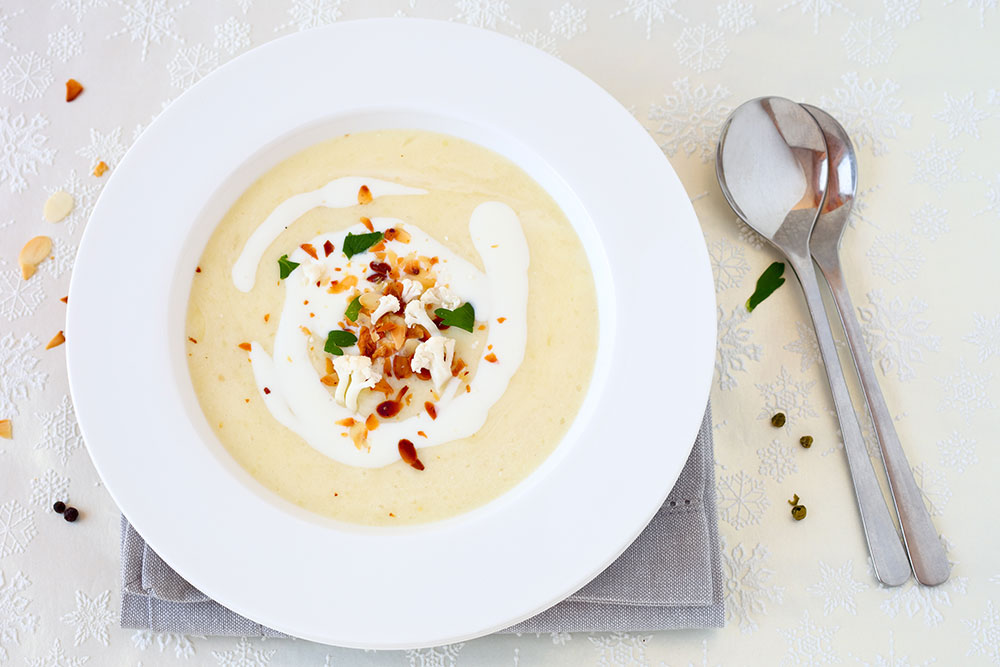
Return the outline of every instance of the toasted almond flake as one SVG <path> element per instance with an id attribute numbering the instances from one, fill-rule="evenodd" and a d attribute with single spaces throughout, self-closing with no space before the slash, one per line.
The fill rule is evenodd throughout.
<path id="1" fill-rule="evenodd" d="M 398 443 L 398 450 L 402 460 L 409 465 L 418 470 L 424 470 L 424 465 L 420 461 L 417 455 L 416 449 L 412 441 L 405 439 L 400 439 Z"/>
<path id="2" fill-rule="evenodd" d="M 374 232 L 374 228 L 370 218 L 361 215 L 360 221 L 368 230 L 370 232 Z M 366 203 L 368 202 L 359 202 L 362 203 Z M 360 196 L 358 200 L 360 201 Z"/>
<path id="3" fill-rule="evenodd" d="M 497 317 L 497 322 L 501 324 L 506 321 L 507 318 L 505 317 L 499 317 L 498 319 Z"/>
<path id="4" fill-rule="evenodd" d="M 94 168 L 92 173 L 96 177 L 100 177 L 107 172 L 109 168 L 107 164 L 102 160 L 97 163 Z"/>
<path id="5" fill-rule="evenodd" d="M 355 420 L 349 417 L 337 421 L 336 424 L 342 426 L 349 428 L 355 424 Z"/>
<path id="6" fill-rule="evenodd" d="M 8 419 L 2 419 L 0 422 L 0 438 L 8 439 L 12 439 L 12 422 Z"/>
<path id="7" fill-rule="evenodd" d="M 432 420 L 436 420 L 437 414 L 436 409 L 434 403 L 429 401 L 425 401 L 424 406 L 425 410 Z"/>
<path id="8" fill-rule="evenodd" d="M 304 243 L 300 245 L 300 248 L 314 259 L 318 259 L 318 256 L 314 246 L 308 243 Z"/>
<path id="9" fill-rule="evenodd" d="M 59 190 L 52 194 L 46 201 L 43 208 L 43 216 L 48 222 L 55 223 L 59 222 L 69 215 L 74 208 L 75 202 L 72 195 L 62 190 Z"/>
<path id="10" fill-rule="evenodd" d="M 387 397 L 391 396 L 393 392 L 392 386 L 383 378 L 373 387 L 373 391 L 377 391 L 383 393 Z"/>
<path id="11" fill-rule="evenodd" d="M 248 352 L 251 351 L 252 347 L 250 343 L 246 342 L 241 342 L 243 343 L 238 344 L 238 347 L 243 350 Z"/>
<path id="12" fill-rule="evenodd" d="M 192 337 L 188 337 L 188 339 L 191 343 L 196 344 L 197 344 L 198 341 L 194 338 Z"/>
<path id="13" fill-rule="evenodd" d="M 369 311 L 374 311 L 378 306 L 381 296 L 378 292 L 367 292 L 360 297 L 359 300 L 362 307 Z"/>
<path id="14" fill-rule="evenodd" d="M 60 301 L 64 303 L 64 304 L 68 304 L 68 296 L 65 296 L 61 298 L 60 297 Z"/>
<path id="15" fill-rule="evenodd" d="M 353 275 L 349 275 L 341 281 L 333 281 L 327 291 L 330 293 L 341 293 L 355 286 L 358 281 L 357 276 Z"/>
<path id="16" fill-rule="evenodd" d="M 48 257 L 52 249 L 52 242 L 50 238 L 46 236 L 36 236 L 28 241 L 21 250 L 18 256 L 18 262 L 22 272 L 22 277 L 26 280 L 30 278 L 36 271 L 38 264 Z"/>
<path id="17" fill-rule="evenodd" d="M 371 203 L 373 199 L 373 197 L 367 185 L 362 185 L 359 190 L 357 198 L 359 204 L 363 205 Z"/>
<path id="18" fill-rule="evenodd" d="M 333 362 L 330 357 L 325 357 L 325 369 L 327 374 L 331 374 L 335 372 Z"/>
<path id="19" fill-rule="evenodd" d="M 417 433 L 417 435 L 421 437 L 428 438 L 427 434 L 423 431 L 422 430 L 418 430 Z"/>
<path id="20" fill-rule="evenodd" d="M 498 359 L 496 355 L 496 354 L 491 352 L 484 357 L 485 360 L 491 363 L 498 363 Z"/>
<path id="21" fill-rule="evenodd" d="M 379 425 L 379 421 L 375 414 L 370 414 L 367 418 L 365 422 L 366 429 L 369 431 L 373 431 L 377 429 Z"/>
<path id="22" fill-rule="evenodd" d="M 321 383 L 326 386 L 335 386 L 339 383 L 339 379 L 336 373 L 330 373 L 320 378 Z"/>
<path id="23" fill-rule="evenodd" d="M 58 346 L 63 344 L 65 341 L 64 331 L 60 330 L 48 343 L 45 348 L 46 350 L 51 349 Z"/>
<path id="24" fill-rule="evenodd" d="M 311 330 L 309 328 L 300 325 L 300 328 L 305 335 L 307 336 L 311 336 L 312 334 Z"/>
<path id="25" fill-rule="evenodd" d="M 325 256 L 329 256 L 334 251 L 334 247 L 332 243 L 328 240 L 326 240 L 323 245 Z"/>
<path id="26" fill-rule="evenodd" d="M 66 81 L 66 102 L 71 102 L 74 100 L 83 92 L 84 88 L 79 82 L 71 78 Z"/>

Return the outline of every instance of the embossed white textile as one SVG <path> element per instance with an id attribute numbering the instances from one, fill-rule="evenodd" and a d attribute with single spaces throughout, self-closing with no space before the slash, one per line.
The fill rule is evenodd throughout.
<path id="1" fill-rule="evenodd" d="M 995 0 L 541 0 L 4 0 L 0 5 L 0 417 L 14 420 L 14 441 L 0 440 L 0 665 L 475 665 L 479 664 L 712 665 L 772 664 L 998 665 L 1000 658 L 1000 532 L 993 506 L 999 455 L 992 439 L 1000 430 L 1000 270 L 1000 170 L 993 155 L 1000 142 L 1000 7 Z M 125 631 L 118 628 L 118 513 L 85 454 L 67 393 L 63 348 L 43 349 L 64 323 L 64 304 L 76 245 L 103 181 L 90 175 L 97 159 L 114 168 L 133 139 L 168 102 L 218 64 L 270 39 L 328 22 L 398 14 L 465 21 L 517 37 L 556 54 L 598 81 L 627 106 L 662 146 L 694 200 L 714 265 L 719 302 L 719 354 L 712 398 L 728 622 L 725 630 L 500 636 L 417 652 L 363 653 L 286 640 L 240 640 Z M 792 280 L 748 316 L 742 308 L 759 273 L 778 256 L 737 223 L 718 194 L 712 158 L 718 125 L 734 105 L 761 94 L 778 94 L 823 105 L 844 122 L 859 147 L 862 198 L 844 242 L 848 279 L 897 428 L 954 565 L 952 580 L 938 589 L 879 587 L 871 576 L 832 408 L 804 304 Z M 55 238 L 55 254 L 29 282 L 20 280 L 15 254 L 29 237 L 45 233 Z M 40 217 L 44 200 L 57 188 L 73 193 L 78 206 L 66 221 L 52 226 Z M 73 526 L 48 510 L 52 497 L 69 497 L 83 514 Z M 792 522 L 786 502 L 796 492 L 809 509 L 806 521 Z M 65 104 L 63 82 L 73 76 L 88 88 L 73 104 Z M 772 429 L 767 417 L 779 408 L 790 417 L 784 429 Z M 807 432 L 816 439 L 809 451 L 796 444 Z"/>

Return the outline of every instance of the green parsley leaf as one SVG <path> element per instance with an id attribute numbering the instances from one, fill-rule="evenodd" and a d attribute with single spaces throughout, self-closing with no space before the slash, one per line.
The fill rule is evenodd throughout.
<path id="1" fill-rule="evenodd" d="M 442 319 L 442 324 L 459 328 L 472 333 L 475 321 L 475 313 L 474 308 L 471 303 L 466 302 L 458 308 L 451 310 L 443 308 L 439 308 L 435 310 L 435 314 Z"/>
<path id="2" fill-rule="evenodd" d="M 324 348 L 325 352 L 335 356 L 339 356 L 343 354 L 342 347 L 347 347 L 355 344 L 358 339 L 353 333 L 341 330 L 334 330 L 329 332 Z"/>
<path id="3" fill-rule="evenodd" d="M 782 276 L 784 269 L 784 263 L 778 262 L 773 262 L 761 275 L 757 281 L 755 290 L 746 303 L 747 310 L 751 312 L 764 300 L 783 284 L 785 280 Z"/>
<path id="4" fill-rule="evenodd" d="M 300 264 L 289 260 L 287 254 L 280 257 L 278 261 L 280 277 L 283 280 L 287 278 Z"/>
<path id="5" fill-rule="evenodd" d="M 366 251 L 371 247 L 383 239 L 383 232 L 372 232 L 370 233 L 356 235 L 349 233 L 344 240 L 343 249 L 344 253 L 349 259 L 355 255 Z"/>
<path id="6" fill-rule="evenodd" d="M 345 311 L 345 316 L 349 321 L 356 322 L 361 308 L 360 299 L 360 295 L 352 300 Z"/>

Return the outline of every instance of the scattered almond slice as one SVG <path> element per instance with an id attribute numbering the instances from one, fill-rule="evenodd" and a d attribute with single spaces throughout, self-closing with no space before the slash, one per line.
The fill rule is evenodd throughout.
<path id="1" fill-rule="evenodd" d="M 367 204 L 372 203 L 373 197 L 367 185 L 362 185 L 359 190 L 357 199 L 359 204 Z"/>
<path id="2" fill-rule="evenodd" d="M 367 228 L 369 232 L 374 232 L 374 228 L 372 222 L 369 217 L 362 216 L 359 221 Z M 361 195 L 359 192 L 359 203 L 369 203 L 361 201 Z M 371 200 L 369 195 L 369 201 Z"/>
<path id="3" fill-rule="evenodd" d="M 318 256 L 314 246 L 308 243 L 304 243 L 300 245 L 300 248 L 314 259 L 318 259 Z"/>
<path id="4" fill-rule="evenodd" d="M 92 172 L 95 177 L 100 177 L 109 170 L 108 165 L 102 160 L 97 163 L 94 168 L 93 172 Z"/>
<path id="5" fill-rule="evenodd" d="M 64 333 L 61 329 L 48 343 L 45 348 L 46 350 L 54 348 L 60 346 L 66 341 Z"/>
<path id="6" fill-rule="evenodd" d="M 59 222 L 69 215 L 74 207 L 75 202 L 73 196 L 64 191 L 60 190 L 52 194 L 46 201 L 43 208 L 43 216 L 48 222 L 55 223 Z"/>
<path id="7" fill-rule="evenodd" d="M 18 262 L 22 272 L 22 277 L 26 280 L 30 278 L 36 272 L 37 266 L 52 252 L 52 242 L 50 238 L 46 236 L 37 236 L 27 242 L 18 255 Z"/>
<path id="8" fill-rule="evenodd" d="M 0 422 L 0 438 L 8 439 L 12 439 L 12 422 L 8 419 L 2 419 Z"/>
<path id="9" fill-rule="evenodd" d="M 66 83 L 66 102 L 71 102 L 74 100 L 83 92 L 84 88 L 79 82 L 71 78 Z"/>

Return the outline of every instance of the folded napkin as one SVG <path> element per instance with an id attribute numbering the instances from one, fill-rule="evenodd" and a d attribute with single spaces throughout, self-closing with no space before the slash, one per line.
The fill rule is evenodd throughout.
<path id="1" fill-rule="evenodd" d="M 717 527 L 711 412 L 708 408 L 691 453 L 668 499 L 633 544 L 608 568 L 580 590 L 549 609 L 502 632 L 646 631 L 672 629 L 722 627 L 724 620 L 723 585 Z M 121 522 L 122 589 L 121 626 L 127 628 L 205 635 L 281 637 L 285 635 L 232 612 L 194 588 L 155 554 L 123 516 Z"/>

